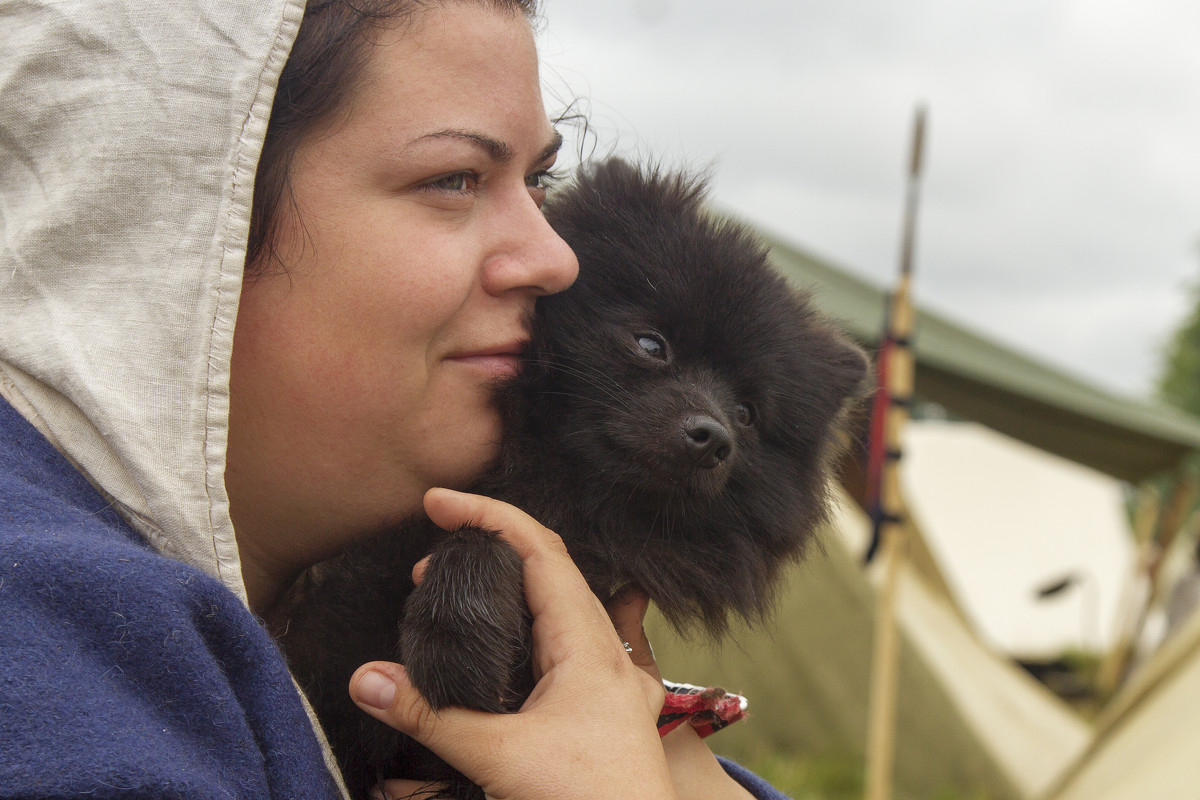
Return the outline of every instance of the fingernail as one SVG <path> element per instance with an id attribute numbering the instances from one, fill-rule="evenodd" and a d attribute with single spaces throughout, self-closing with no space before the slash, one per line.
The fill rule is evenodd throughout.
<path id="1" fill-rule="evenodd" d="M 384 710 L 391 708 L 396 696 L 397 687 L 393 680 L 379 672 L 372 670 L 363 674 L 356 685 L 356 701 L 377 709 Z"/>
<path id="2" fill-rule="evenodd" d="M 430 556 L 425 556 L 414 565 L 412 572 L 412 579 L 415 585 L 418 585 L 422 582 L 430 560 Z"/>

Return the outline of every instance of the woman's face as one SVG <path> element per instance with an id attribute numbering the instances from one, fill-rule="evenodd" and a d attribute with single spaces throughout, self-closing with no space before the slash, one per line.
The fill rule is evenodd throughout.
<path id="1" fill-rule="evenodd" d="M 414 513 L 429 486 L 463 486 L 494 456 L 500 426 L 490 398 L 493 380 L 514 373 L 536 296 L 563 290 L 578 270 L 574 256 L 541 216 L 542 182 L 560 143 L 543 109 L 533 37 L 526 19 L 470 3 L 451 2 L 419 13 L 404 26 L 379 33 L 365 77 L 343 118 L 299 148 L 292 166 L 294 209 L 282 203 L 277 250 L 287 267 L 250 280 L 243 289 L 233 351 L 229 456 L 226 480 L 240 543 L 264 535 L 285 540 L 299 567 L 339 549 L 357 534 Z"/>

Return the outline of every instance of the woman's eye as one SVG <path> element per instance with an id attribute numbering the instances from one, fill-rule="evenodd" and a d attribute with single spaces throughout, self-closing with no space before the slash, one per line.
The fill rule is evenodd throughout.
<path id="1" fill-rule="evenodd" d="M 659 336 L 651 334 L 640 334 L 636 336 L 636 344 L 644 354 L 652 358 L 665 361 L 667 358 L 667 349 L 665 341 Z"/>
<path id="2" fill-rule="evenodd" d="M 560 179 L 560 174 L 552 170 L 547 169 L 535 172 L 526 177 L 525 182 L 527 187 L 534 189 L 548 190 L 556 184 Z"/>
<path id="3" fill-rule="evenodd" d="M 753 425 L 757 419 L 757 412 L 753 405 L 745 403 L 739 403 L 735 408 L 735 416 L 736 420 L 740 425 L 747 426 Z"/>
<path id="4" fill-rule="evenodd" d="M 458 172 L 434 178 L 424 184 L 424 188 L 441 191 L 454 192 L 464 192 L 472 190 L 477 180 L 475 175 L 469 172 Z"/>
<path id="5" fill-rule="evenodd" d="M 545 201 L 549 190 L 559 180 L 559 175 L 551 170 L 541 170 L 525 177 L 525 185 L 538 206 L 541 207 Z"/>

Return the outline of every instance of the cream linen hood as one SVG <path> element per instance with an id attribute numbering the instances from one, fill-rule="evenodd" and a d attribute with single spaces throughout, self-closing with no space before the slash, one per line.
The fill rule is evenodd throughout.
<path id="1" fill-rule="evenodd" d="M 0 393 L 47 436 L 156 547 L 217 577 L 246 599 L 223 479 L 227 436 L 229 366 L 245 253 L 254 176 L 276 84 L 303 14 L 304 0 L 0 0 Z"/>

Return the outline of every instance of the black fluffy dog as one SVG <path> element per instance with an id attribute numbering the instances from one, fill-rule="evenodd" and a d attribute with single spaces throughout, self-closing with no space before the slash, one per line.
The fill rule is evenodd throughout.
<path id="1" fill-rule="evenodd" d="M 506 431 L 497 464 L 472 490 L 509 501 L 560 534 L 592 589 L 604 599 L 628 583 L 641 587 L 675 626 L 721 634 L 732 614 L 754 621 L 768 612 L 780 567 L 799 556 L 827 510 L 828 470 L 844 408 L 864 379 L 865 357 L 768 266 L 765 247 L 743 227 L 709 217 L 703 206 L 703 185 L 681 176 L 642 171 L 615 159 L 581 171 L 572 187 L 559 192 L 546 209 L 549 220 L 580 257 L 580 277 L 568 291 L 540 299 L 524 373 L 497 393 Z M 346 693 L 352 671 L 370 659 L 403 661 L 417 686 L 433 706 L 461 705 L 494 711 L 515 711 L 531 689 L 528 612 L 523 597 L 521 561 L 502 539 L 473 530 L 447 534 L 426 521 L 410 524 L 308 571 L 272 620 L 293 669 L 325 725 L 354 797 L 363 797 L 383 777 L 451 779 L 450 797 L 482 797 L 478 790 L 418 745 L 357 710 Z M 415 591 L 409 575 L 415 561 L 433 551 L 423 584 Z"/>

